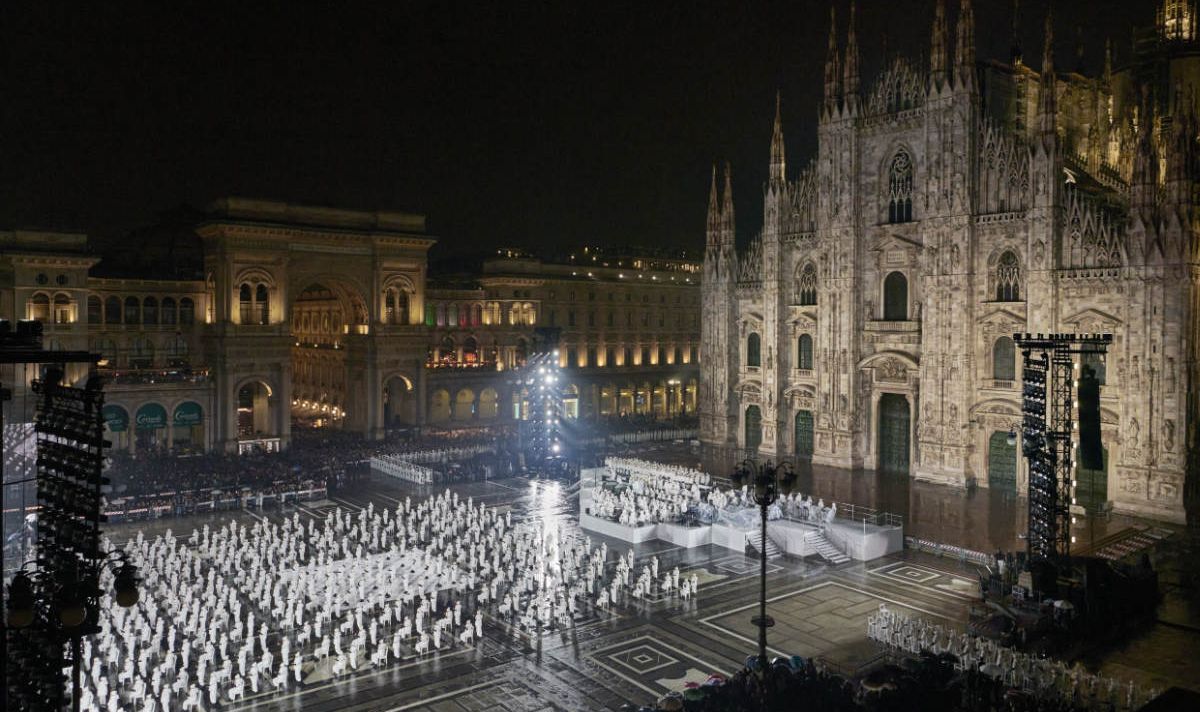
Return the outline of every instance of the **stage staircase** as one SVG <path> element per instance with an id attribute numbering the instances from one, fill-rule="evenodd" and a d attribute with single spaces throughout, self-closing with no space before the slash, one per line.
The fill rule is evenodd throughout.
<path id="1" fill-rule="evenodd" d="M 747 543 L 754 551 L 757 555 L 761 555 L 763 543 L 763 539 L 761 531 L 755 531 L 751 533 L 747 532 L 746 539 Z M 777 545 L 768 537 L 766 540 L 766 552 L 768 560 L 778 558 L 783 555 Z"/>
<path id="2" fill-rule="evenodd" d="M 820 557 L 835 565 L 849 562 L 851 559 L 835 547 L 825 536 L 823 532 L 815 531 L 805 535 L 805 541 L 810 547 L 815 549 Z"/>

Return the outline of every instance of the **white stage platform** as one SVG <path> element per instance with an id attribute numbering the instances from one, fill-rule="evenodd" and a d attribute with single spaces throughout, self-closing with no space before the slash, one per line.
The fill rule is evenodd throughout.
<path id="1" fill-rule="evenodd" d="M 822 534 L 835 548 L 855 561 L 868 561 L 903 550 L 903 527 L 887 527 L 837 519 L 826 525 L 781 519 L 768 522 L 768 537 L 786 555 L 804 557 L 817 554 L 814 543 L 808 540 L 808 534 Z M 714 545 L 744 553 L 747 545 L 747 536 L 759 532 L 758 526 L 745 530 L 722 524 L 703 525 L 694 527 L 663 523 L 640 526 L 626 526 L 617 522 L 588 514 L 592 500 L 590 487 L 582 487 L 580 491 L 580 524 L 583 529 L 635 544 L 657 539 L 687 548 Z"/>

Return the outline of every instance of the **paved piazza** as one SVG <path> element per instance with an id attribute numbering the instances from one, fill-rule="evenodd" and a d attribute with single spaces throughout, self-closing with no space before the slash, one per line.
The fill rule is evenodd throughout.
<path id="1" fill-rule="evenodd" d="M 665 569 L 678 565 L 686 576 L 696 572 L 700 583 L 698 601 L 648 600 L 635 607 L 584 614 L 574 629 L 533 639 L 515 636 L 508 624 L 485 618 L 483 638 L 467 649 L 454 649 L 333 680 L 329 678 L 280 693 L 259 693 L 221 708 L 238 712 L 266 710 L 458 711 L 489 710 L 614 710 L 626 703 L 647 703 L 694 680 L 702 681 L 712 670 L 732 674 L 755 648 L 757 632 L 749 620 L 757 613 L 758 560 L 713 547 L 687 550 L 657 541 L 634 547 L 638 563 L 656 554 Z M 978 590 L 974 569 L 955 561 L 909 551 L 865 564 L 855 562 L 832 567 L 816 560 L 775 559 L 770 562 L 768 583 L 769 613 L 776 622 L 769 639 L 772 652 L 822 658 L 834 668 L 849 672 L 878 655 L 878 650 L 866 637 L 866 617 L 881 604 L 959 628 L 964 627 Z M 1122 648 L 1092 660 L 1107 672 L 1161 686 L 1176 684 L 1196 688 L 1200 683 L 1200 638 L 1193 613 L 1183 612 L 1170 624 L 1160 623 Z M 453 486 L 460 495 L 512 512 L 514 519 L 577 520 L 576 500 L 562 484 L 517 479 Z M 441 491 L 440 487 L 417 487 L 377 476 L 342 491 L 331 500 L 300 505 L 301 515 L 321 517 L 334 506 L 355 512 L 374 501 L 376 507 L 392 507 L 406 495 L 418 497 Z M 147 536 L 169 529 L 184 537 L 203 522 L 292 516 L 292 507 L 283 511 L 245 512 L 141 524 Z M 608 542 L 610 563 L 630 545 L 592 534 L 594 542 Z M 116 541 L 136 530 L 135 525 L 112 526 L 109 533 Z"/>

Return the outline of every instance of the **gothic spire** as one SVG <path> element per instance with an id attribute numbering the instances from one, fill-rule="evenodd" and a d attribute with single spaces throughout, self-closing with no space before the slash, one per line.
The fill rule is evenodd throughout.
<path id="1" fill-rule="evenodd" d="M 1022 51 L 1019 40 L 1020 0 L 1013 0 L 1013 8 L 1011 26 L 1011 38 L 1010 55 L 1011 63 L 1014 67 L 1022 63 Z"/>
<path id="2" fill-rule="evenodd" d="M 1106 85 L 1111 86 L 1112 68 L 1112 45 L 1111 38 L 1106 38 L 1105 49 L 1103 75 L 1103 79 Z"/>
<path id="3" fill-rule="evenodd" d="M 734 231 L 734 207 L 731 180 L 731 164 L 727 161 L 725 165 L 724 185 L 723 198 L 721 212 L 721 221 L 723 230 L 726 232 L 726 238 L 731 241 Z"/>
<path id="4" fill-rule="evenodd" d="M 1047 13 L 1045 24 L 1044 45 L 1038 115 L 1039 128 L 1044 138 L 1054 136 L 1056 132 L 1056 77 L 1053 56 L 1053 18 L 1052 10 Z"/>
<path id="5" fill-rule="evenodd" d="M 1155 206 L 1157 189 L 1158 160 L 1156 143 L 1153 138 L 1154 124 L 1153 112 L 1148 90 L 1143 87 L 1143 95 L 1138 118 L 1138 131 L 1133 160 L 1133 168 L 1131 180 L 1131 202 L 1134 207 L 1149 208 Z"/>
<path id="6" fill-rule="evenodd" d="M 712 173 L 709 198 L 707 220 L 710 234 L 714 234 L 719 227 L 720 219 L 720 208 L 717 185 L 717 167 L 715 162 L 712 167 Z"/>
<path id="7" fill-rule="evenodd" d="M 959 15 L 957 23 L 956 66 L 960 86 L 968 86 L 974 84 L 976 57 L 975 34 L 975 20 L 971 0 L 961 0 Z"/>
<path id="8" fill-rule="evenodd" d="M 945 0 L 938 0 L 935 7 L 935 14 L 931 36 L 930 65 L 932 82 L 935 88 L 945 82 L 947 57 L 946 34 Z"/>
<path id="9" fill-rule="evenodd" d="M 775 113 L 770 152 L 770 179 L 771 183 L 783 182 L 786 176 L 785 163 L 785 150 L 781 116 L 781 99 L 779 91 L 777 91 Z"/>
<path id="10" fill-rule="evenodd" d="M 843 92 L 848 106 L 852 105 L 858 94 L 860 77 L 859 72 L 859 51 L 855 32 L 856 14 L 855 1 L 851 0 L 849 11 L 847 42 L 844 69 Z"/>
<path id="11" fill-rule="evenodd" d="M 839 60 L 836 27 L 836 11 L 834 6 L 830 8 L 830 29 L 825 69 L 825 77 L 824 96 L 826 110 L 832 113 L 837 107 L 840 93 L 839 80 Z"/>

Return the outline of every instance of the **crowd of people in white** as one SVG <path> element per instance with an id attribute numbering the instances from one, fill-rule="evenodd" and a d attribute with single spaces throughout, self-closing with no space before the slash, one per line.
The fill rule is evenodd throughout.
<path id="1" fill-rule="evenodd" d="M 370 465 L 372 469 L 393 477 L 418 484 L 433 484 L 435 473 L 432 469 L 408 460 L 405 455 L 379 455 L 370 458 Z"/>
<path id="2" fill-rule="evenodd" d="M 711 486 L 711 476 L 696 469 L 629 458 L 608 458 L 605 462 L 604 481 L 592 493 L 591 514 L 630 526 L 679 521 L 691 509 L 699 522 L 727 521 L 735 525 L 752 524 L 759 515 L 745 516 L 745 510 L 759 510 L 752 491 L 746 486 L 734 490 Z M 780 496 L 768 509 L 768 518 L 772 520 L 788 518 L 813 524 L 828 524 L 838 515 L 836 502 L 826 506 L 823 499 L 814 502 L 811 496 L 793 493 Z"/>
<path id="3" fill-rule="evenodd" d="M 415 503 L 408 497 L 393 510 L 368 506 L 354 515 L 340 508 L 304 523 L 299 514 L 281 520 L 203 528 L 180 540 L 169 531 L 150 540 L 139 534 L 124 547 L 143 577 L 141 600 L 132 608 L 104 607 L 100 635 L 86 641 L 82 710 L 136 709 L 145 712 L 204 709 L 257 693 L 310 683 L 454 647 L 470 646 L 482 636 L 485 617 L 506 634 L 530 637 L 570 628 L 579 618 L 648 599 L 688 600 L 697 594 L 698 577 L 660 569 L 656 556 L 637 566 L 632 550 L 609 561 L 609 550 L 557 522 L 513 522 L 512 515 L 447 492 Z"/>
<path id="4" fill-rule="evenodd" d="M 1048 699 L 1055 698 L 1077 704 L 1086 703 L 1089 709 L 1135 710 L 1158 695 L 1158 690 L 1143 691 L 1132 681 L 1127 682 L 1088 672 L 1077 663 L 1071 668 L 1061 661 L 1023 653 L 1003 646 L 995 641 L 952 630 L 919 618 L 903 615 L 881 604 L 879 610 L 868 617 L 868 637 L 890 648 L 914 655 L 925 653 L 954 655 L 959 669 L 972 670 L 1002 681 L 1009 686 L 1033 691 Z"/>

